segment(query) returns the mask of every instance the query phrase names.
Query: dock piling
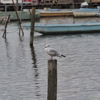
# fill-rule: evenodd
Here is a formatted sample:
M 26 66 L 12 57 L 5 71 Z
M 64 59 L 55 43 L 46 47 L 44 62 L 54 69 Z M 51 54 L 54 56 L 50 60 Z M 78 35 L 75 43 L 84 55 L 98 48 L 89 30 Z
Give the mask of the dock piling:
M 20 34 L 20 29 L 22 32 L 22 36 L 24 36 L 24 33 L 22 28 L 21 23 L 19 16 L 17 12 L 17 9 L 15 5 L 13 0 L 12 1 L 16 15 L 19 23 L 19 36 Z
M 57 60 L 48 60 L 48 93 L 47 100 L 57 100 Z
M 35 18 L 35 7 L 32 7 L 32 11 L 31 20 L 31 24 L 30 37 L 30 46 L 34 45 L 33 44 L 34 36 L 34 30 Z
M 7 22 L 6 20 L 4 32 L 2 36 L 2 37 L 6 39 L 6 30 L 8 23 L 10 19 L 10 15 L 8 15 Z
M 31 17 L 32 14 L 29 8 L 29 5 L 27 3 L 27 8 L 30 14 Z

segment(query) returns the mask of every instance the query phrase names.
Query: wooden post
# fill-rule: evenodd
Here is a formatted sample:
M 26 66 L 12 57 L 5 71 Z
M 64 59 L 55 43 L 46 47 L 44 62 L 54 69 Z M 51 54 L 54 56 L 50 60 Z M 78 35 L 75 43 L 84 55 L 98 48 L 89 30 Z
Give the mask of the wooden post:
M 5 5 L 5 24 L 6 22 L 8 17 L 7 12 L 7 5 Z
M 47 100 L 57 100 L 57 60 L 48 60 L 48 93 Z
M 17 11 L 19 7 L 18 4 L 18 0 L 16 0 L 16 7 Z
M 3 34 L 2 37 L 6 39 L 6 30 L 8 23 L 10 19 L 10 15 L 9 15 L 7 20 L 5 24 L 5 29 Z
M 16 15 L 19 23 L 19 36 L 20 34 L 20 29 L 22 32 L 22 36 L 24 36 L 24 33 L 22 28 L 20 19 L 18 14 L 17 11 L 16 7 L 13 0 L 12 1 Z
M 74 9 L 75 8 L 75 4 L 74 0 L 72 0 L 72 8 Z
M 30 46 L 34 45 L 33 44 L 34 36 L 34 29 L 35 17 L 35 7 L 32 7 L 32 12 L 31 21 L 31 25 L 30 38 Z
M 32 14 L 29 8 L 28 4 L 27 3 L 27 8 L 30 14 L 31 17 Z
M 92 7 L 92 0 L 90 0 L 90 7 Z

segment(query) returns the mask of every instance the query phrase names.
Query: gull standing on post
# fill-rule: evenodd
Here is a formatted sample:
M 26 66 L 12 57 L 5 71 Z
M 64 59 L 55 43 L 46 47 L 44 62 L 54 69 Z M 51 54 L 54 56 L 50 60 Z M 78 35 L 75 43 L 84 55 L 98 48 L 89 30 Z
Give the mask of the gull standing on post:
M 67 56 L 63 55 L 59 52 L 52 48 L 51 48 L 49 44 L 47 44 L 45 48 L 45 50 L 47 53 L 47 54 L 51 56 L 51 60 L 53 60 L 53 56 L 61 57 L 65 57 Z

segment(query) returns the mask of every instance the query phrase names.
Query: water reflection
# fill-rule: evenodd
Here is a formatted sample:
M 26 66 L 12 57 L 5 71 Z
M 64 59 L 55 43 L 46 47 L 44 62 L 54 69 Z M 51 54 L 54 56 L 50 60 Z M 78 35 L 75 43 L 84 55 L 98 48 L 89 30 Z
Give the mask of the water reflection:
M 35 90 L 35 96 L 40 96 L 39 91 L 40 93 L 39 81 L 38 83 L 39 75 L 37 64 L 36 54 L 35 53 L 34 46 L 30 46 L 32 58 L 33 64 L 34 74 L 34 78 Z
M 15 58 L 16 62 L 15 62 L 17 67 L 21 67 L 23 65 L 26 58 L 25 53 L 24 41 L 24 37 L 19 36 L 18 40 L 19 39 L 18 45 L 15 47 L 14 46 L 15 51 L 16 55 L 15 53 Z M 15 48 L 16 48 L 16 49 L 15 50 Z
M 34 50 L 34 46 L 30 46 L 31 50 L 32 57 L 33 63 L 34 64 L 33 68 L 37 68 L 36 62 L 37 60 L 36 59 L 36 55 Z
M 10 50 L 9 49 L 10 46 L 8 42 L 7 38 L 4 39 L 5 43 L 6 53 L 7 58 L 8 66 L 10 66 L 11 62 Z
M 19 35 L 19 41 L 22 42 L 24 41 L 24 37 Z
M 97 100 L 99 97 L 100 92 L 98 89 L 99 85 L 99 81 L 95 81 L 100 79 L 100 67 L 99 69 L 100 64 L 100 56 L 98 56 L 100 53 L 100 34 L 96 34 L 96 33 L 89 34 L 85 33 L 86 34 L 70 35 L 44 36 L 40 34 L 40 35 L 35 34 L 35 41 L 34 43 L 35 47 L 29 47 L 28 43 L 29 41 L 29 34 L 25 34 L 25 36 L 20 38 L 16 32 L 14 33 L 10 33 L 7 35 L 7 39 L 0 39 L 0 50 L 1 54 L 0 59 L 0 87 L 1 87 L 0 91 L 0 95 L 3 100 L 6 98 L 15 100 L 25 100 L 42 100 L 46 99 L 47 93 L 47 68 L 46 61 L 49 57 L 45 54 L 44 49 L 45 44 L 49 42 L 51 45 L 55 47 L 60 51 L 61 51 L 68 56 L 64 59 L 58 59 L 58 89 L 57 97 L 58 95 L 58 100 L 67 100 L 65 99 L 72 100 L 81 100 L 85 99 L 92 100 Z M 77 23 L 82 22 L 83 19 L 75 18 L 75 23 L 77 20 Z M 68 21 L 66 17 L 64 20 L 59 18 L 59 21 L 62 23 L 65 19 L 65 23 Z M 96 21 L 98 20 L 92 18 L 92 22 Z M 86 20 L 91 20 L 88 18 L 86 18 Z M 12 29 L 12 25 L 11 28 L 9 29 Z

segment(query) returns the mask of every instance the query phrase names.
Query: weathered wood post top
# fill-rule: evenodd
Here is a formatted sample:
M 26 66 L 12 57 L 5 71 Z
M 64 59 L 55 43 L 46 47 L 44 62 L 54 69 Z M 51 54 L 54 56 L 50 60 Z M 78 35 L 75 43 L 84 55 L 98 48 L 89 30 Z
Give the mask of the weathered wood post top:
M 48 60 L 48 93 L 47 100 L 57 100 L 57 60 Z

